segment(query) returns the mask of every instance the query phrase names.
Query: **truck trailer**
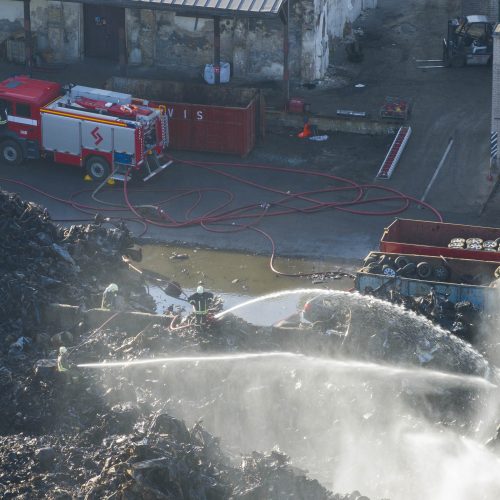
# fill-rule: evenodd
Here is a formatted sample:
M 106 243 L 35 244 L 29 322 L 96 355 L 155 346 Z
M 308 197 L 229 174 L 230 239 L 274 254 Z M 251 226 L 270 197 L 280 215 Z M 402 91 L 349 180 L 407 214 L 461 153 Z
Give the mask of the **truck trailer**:
M 437 293 L 447 297 L 452 303 L 467 301 L 471 302 L 475 308 L 484 311 L 494 311 L 498 304 L 499 289 L 495 286 L 498 282 L 499 263 L 492 261 L 436 257 L 435 256 L 377 252 L 371 252 L 365 259 L 365 264 L 356 274 L 355 289 L 364 294 L 386 287 L 386 290 L 395 290 L 403 296 L 414 297 L 426 296 L 433 290 Z
M 439 222 L 405 219 L 397 219 L 385 229 L 380 241 L 379 246 L 381 252 L 434 256 L 500 262 L 500 228 L 496 228 Z
M 55 162 L 83 167 L 88 175 L 99 182 L 111 177 L 122 180 L 137 172 L 146 181 L 172 163 L 161 160 L 169 143 L 167 115 L 160 109 L 147 106 L 143 100 L 134 98 L 128 94 L 71 84 L 63 88 L 59 83 L 35 79 L 25 76 L 16 76 L 0 82 L 0 116 L 6 116 L 6 123 L 0 124 L 0 160 L 15 167 L 27 159 L 50 158 Z

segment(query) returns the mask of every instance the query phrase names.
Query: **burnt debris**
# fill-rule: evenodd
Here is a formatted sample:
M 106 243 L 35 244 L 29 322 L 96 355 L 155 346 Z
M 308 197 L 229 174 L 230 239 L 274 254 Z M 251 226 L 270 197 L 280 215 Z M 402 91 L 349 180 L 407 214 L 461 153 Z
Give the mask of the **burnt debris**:
M 42 323 L 42 305 L 53 302 L 76 305 L 86 308 L 99 307 L 103 290 L 109 283 L 120 280 L 120 273 L 128 267 L 123 261 L 121 256 L 130 253 L 137 257 L 134 241 L 127 227 L 122 223 L 108 228 L 98 217 L 94 223 L 64 228 L 53 223 L 46 209 L 32 202 L 23 201 L 18 195 L 0 191 L 0 273 L 2 280 L 0 291 L 0 339 L 8 335 L 17 338 L 40 330 Z M 131 284 L 129 280 L 122 280 L 126 286 L 126 294 L 134 303 L 134 309 L 154 311 L 154 302 L 139 283 Z

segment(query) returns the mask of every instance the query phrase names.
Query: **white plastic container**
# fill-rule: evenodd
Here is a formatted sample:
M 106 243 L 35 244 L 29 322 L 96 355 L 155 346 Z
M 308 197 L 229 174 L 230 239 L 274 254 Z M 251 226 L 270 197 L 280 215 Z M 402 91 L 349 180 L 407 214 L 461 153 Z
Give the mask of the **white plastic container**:
M 227 62 L 220 62 L 220 83 L 228 83 L 230 79 L 230 64 Z M 215 66 L 212 64 L 206 64 L 204 70 L 204 80 L 209 84 L 215 84 Z

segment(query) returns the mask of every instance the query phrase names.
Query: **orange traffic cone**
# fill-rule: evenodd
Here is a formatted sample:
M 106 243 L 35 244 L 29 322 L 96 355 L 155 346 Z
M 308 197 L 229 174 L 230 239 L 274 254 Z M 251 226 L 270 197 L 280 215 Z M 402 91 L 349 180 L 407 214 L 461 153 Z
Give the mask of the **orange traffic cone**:
M 313 135 L 312 134 L 311 125 L 307 121 L 304 125 L 303 129 L 298 135 L 299 138 L 307 138 Z

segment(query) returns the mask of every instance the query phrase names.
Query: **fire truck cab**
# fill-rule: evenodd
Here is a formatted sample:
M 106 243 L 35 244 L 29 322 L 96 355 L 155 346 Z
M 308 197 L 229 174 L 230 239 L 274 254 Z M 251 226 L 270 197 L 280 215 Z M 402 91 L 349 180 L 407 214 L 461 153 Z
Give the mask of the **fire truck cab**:
M 50 157 L 56 162 L 83 167 L 92 178 L 100 181 L 111 177 L 121 180 L 135 171 L 141 173 L 145 181 L 172 163 L 162 163 L 161 158 L 168 144 L 168 117 L 159 109 L 148 106 L 148 101 L 134 98 L 130 95 L 82 86 L 69 86 L 64 89 L 58 83 L 34 79 L 20 75 L 0 82 L 0 160 L 11 165 L 18 165 L 26 159 L 36 159 L 42 157 Z

